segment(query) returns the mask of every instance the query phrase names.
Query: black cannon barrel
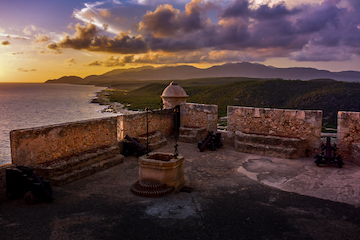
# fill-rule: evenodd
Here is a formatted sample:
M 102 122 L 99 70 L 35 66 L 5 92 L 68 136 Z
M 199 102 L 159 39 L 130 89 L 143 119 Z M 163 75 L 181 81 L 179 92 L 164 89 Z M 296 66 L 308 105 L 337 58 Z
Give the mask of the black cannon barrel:
M 136 145 L 140 150 L 146 150 L 146 147 L 145 147 L 141 144 L 129 136 L 127 135 L 126 134 L 125 139 L 126 139 L 130 141 Z
M 203 152 L 206 148 L 206 147 L 211 140 L 213 136 L 210 134 L 209 134 L 207 138 L 204 142 L 199 149 L 200 149 L 200 152 Z
M 42 192 L 43 190 L 44 195 L 49 203 L 50 202 L 53 200 L 53 196 L 52 195 L 46 187 L 43 182 L 40 178 L 36 173 L 37 172 L 33 172 L 32 176 L 36 181 L 36 182 L 40 184 L 41 188 Z
M 329 137 L 327 137 L 326 148 L 326 157 L 327 159 L 331 159 L 332 157 L 332 153 L 331 138 Z

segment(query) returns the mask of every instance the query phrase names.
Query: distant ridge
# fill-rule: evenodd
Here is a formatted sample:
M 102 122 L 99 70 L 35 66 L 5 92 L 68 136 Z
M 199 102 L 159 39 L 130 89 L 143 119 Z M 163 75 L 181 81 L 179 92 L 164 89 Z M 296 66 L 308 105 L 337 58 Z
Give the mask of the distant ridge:
M 46 83 L 66 83 L 79 84 L 83 84 L 84 80 L 80 77 L 76 76 L 64 76 L 58 79 L 47 80 Z
M 272 79 L 276 78 L 294 80 L 329 79 L 340 81 L 353 82 L 360 82 L 360 72 L 354 71 L 331 72 L 326 70 L 320 70 L 313 68 L 302 68 L 298 67 L 288 68 L 278 68 L 255 63 L 243 62 L 239 63 L 229 63 L 222 65 L 215 66 L 205 69 L 201 69 L 188 65 L 174 66 L 170 66 L 155 68 L 151 66 L 147 66 L 138 68 L 122 69 L 116 69 L 101 75 L 92 75 L 88 76 L 83 79 L 75 76 L 65 76 L 58 79 L 47 80 L 46 83 L 59 83 L 82 84 L 100 84 L 119 82 L 125 80 L 180 80 L 194 78 L 236 77 L 244 77 L 268 79 Z

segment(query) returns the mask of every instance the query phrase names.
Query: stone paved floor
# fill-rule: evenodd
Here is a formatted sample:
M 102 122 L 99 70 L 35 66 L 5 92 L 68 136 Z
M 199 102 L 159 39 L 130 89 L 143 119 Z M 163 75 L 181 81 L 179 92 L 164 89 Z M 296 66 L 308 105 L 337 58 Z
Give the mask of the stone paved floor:
M 195 144 L 179 143 L 179 151 L 185 158 L 186 186 L 191 187 L 192 191 L 176 192 L 163 198 L 148 198 L 136 196 L 130 192 L 130 186 L 138 179 L 138 163 L 136 157 L 126 157 L 122 164 L 69 184 L 58 187 L 53 187 L 55 200 L 51 203 L 40 202 L 34 205 L 26 205 L 23 199 L 9 200 L 0 192 L 0 239 L 220 239 L 353 239 L 360 240 L 359 175 L 360 167 L 347 163 L 342 170 L 332 166 L 317 167 L 311 158 L 294 160 L 272 158 L 235 152 L 231 146 L 226 146 L 213 152 L 209 150 L 201 153 Z M 169 144 L 158 151 L 173 152 L 173 144 Z
M 299 159 L 293 160 L 273 158 L 258 156 L 249 156 L 242 165 L 238 167 L 238 172 L 243 174 L 254 180 L 258 181 L 266 185 L 271 186 L 286 191 L 319 198 L 324 199 L 351 204 L 355 206 L 360 206 L 360 177 L 360 167 L 352 163 L 346 163 L 341 169 L 332 164 L 316 166 L 312 158 Z

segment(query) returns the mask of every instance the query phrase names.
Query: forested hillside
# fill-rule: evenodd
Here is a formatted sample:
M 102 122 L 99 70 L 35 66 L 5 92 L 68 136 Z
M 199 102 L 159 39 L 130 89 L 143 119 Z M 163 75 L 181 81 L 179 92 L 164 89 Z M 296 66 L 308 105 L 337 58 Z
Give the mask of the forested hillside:
M 305 81 L 284 80 L 278 79 L 271 80 L 239 79 L 235 82 L 219 85 L 206 85 L 205 78 L 198 81 L 193 80 L 186 82 L 186 79 L 179 84 L 183 86 L 189 97 L 187 101 L 192 102 L 208 104 L 216 104 L 219 108 L 219 116 L 226 116 L 226 106 L 233 105 L 259 107 L 298 109 L 319 109 L 323 110 L 324 120 L 323 125 L 327 127 L 336 127 L 337 111 L 360 111 L 360 83 L 348 83 L 325 79 Z M 111 96 L 111 101 L 115 101 L 131 104 L 131 109 L 157 108 L 161 108 L 161 101 L 160 96 L 167 84 L 152 84 L 130 91 L 115 91 Z M 212 79 L 208 84 L 221 83 L 221 79 Z

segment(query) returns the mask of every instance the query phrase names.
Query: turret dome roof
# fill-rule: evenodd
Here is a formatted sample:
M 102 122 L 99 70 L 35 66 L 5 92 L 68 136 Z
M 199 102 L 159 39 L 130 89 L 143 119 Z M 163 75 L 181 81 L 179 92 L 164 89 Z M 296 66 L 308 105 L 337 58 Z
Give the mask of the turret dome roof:
M 171 82 L 170 85 L 165 88 L 161 96 L 162 97 L 188 97 L 188 96 L 183 88 L 175 82 Z

